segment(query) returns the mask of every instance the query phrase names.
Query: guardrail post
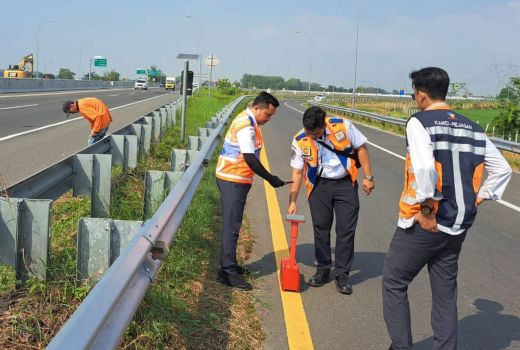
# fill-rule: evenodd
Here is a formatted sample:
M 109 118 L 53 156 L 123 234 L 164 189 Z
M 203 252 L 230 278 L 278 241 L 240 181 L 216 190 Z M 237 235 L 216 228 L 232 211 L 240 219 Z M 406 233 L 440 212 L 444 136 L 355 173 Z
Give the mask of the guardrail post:
M 16 275 L 17 280 L 25 281 L 32 275 L 46 280 L 48 274 L 47 267 L 50 260 L 50 211 L 53 200 L 41 199 L 30 199 L 10 198 L 0 197 L 0 261 L 5 264 L 15 267 Z
M 160 118 L 153 116 L 148 115 L 148 116 L 143 117 L 144 123 L 150 125 L 152 129 L 152 143 L 158 143 L 160 139 L 161 134 L 160 123 Z
M 78 154 L 74 156 L 73 167 L 74 178 L 73 195 L 77 196 L 86 195 L 91 197 L 91 217 L 109 217 L 110 207 L 111 177 L 111 173 L 112 155 L 108 154 Z
M 168 115 L 167 111 L 165 107 L 160 107 L 159 109 L 161 116 L 161 126 L 164 131 L 168 125 Z
M 191 150 L 199 151 L 204 143 L 209 138 L 205 136 L 189 136 L 188 141 L 188 149 Z
M 199 127 L 198 130 L 198 136 L 209 137 L 212 131 L 212 129 Z
M 136 234 L 142 225 L 142 221 L 131 221 L 93 218 L 82 218 L 78 224 L 77 249 L 77 280 L 80 281 L 90 279 L 97 281 L 117 258 Z
M 172 149 L 171 160 L 171 170 L 174 172 L 184 172 L 189 167 L 191 160 L 197 156 L 198 151 L 189 150 L 181 149 Z
M 156 171 L 152 170 L 146 172 L 145 179 L 144 217 L 142 218 L 145 220 L 149 218 L 157 209 L 185 172 Z
M 138 140 L 137 136 L 133 135 L 111 135 L 110 143 L 111 142 L 112 165 L 119 166 L 123 166 L 124 170 L 136 168 L 137 164 L 138 144 Z

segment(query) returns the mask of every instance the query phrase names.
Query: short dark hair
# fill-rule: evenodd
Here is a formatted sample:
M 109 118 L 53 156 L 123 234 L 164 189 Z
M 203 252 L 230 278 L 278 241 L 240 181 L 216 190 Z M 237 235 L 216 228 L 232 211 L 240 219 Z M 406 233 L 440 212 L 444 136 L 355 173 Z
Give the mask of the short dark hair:
M 304 128 L 308 131 L 314 131 L 318 129 L 323 129 L 325 126 L 325 122 L 326 112 L 321 108 L 316 106 L 312 106 L 305 111 L 303 115 L 303 124 Z
M 252 106 L 259 106 L 262 108 L 269 108 L 269 105 L 272 105 L 277 108 L 280 104 L 278 100 L 272 95 L 264 91 L 262 91 L 254 100 L 252 104 Z
M 409 75 L 412 81 L 412 85 L 415 89 L 426 93 L 431 98 L 437 100 L 445 100 L 449 87 L 450 80 L 447 72 L 441 68 L 433 67 L 428 67 L 416 71 L 412 71 Z
M 63 104 L 63 112 L 65 113 L 69 113 L 70 105 L 74 104 L 74 101 L 69 101 L 71 100 L 67 101 Z

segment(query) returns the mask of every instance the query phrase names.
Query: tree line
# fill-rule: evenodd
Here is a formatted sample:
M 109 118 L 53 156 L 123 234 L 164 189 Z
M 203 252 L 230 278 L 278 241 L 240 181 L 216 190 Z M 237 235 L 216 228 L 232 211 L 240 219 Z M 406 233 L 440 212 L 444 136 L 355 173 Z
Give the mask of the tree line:
M 129 80 L 126 78 L 122 78 L 120 73 L 114 70 L 110 70 L 100 74 L 94 71 L 85 73 L 80 79 L 83 80 L 91 80 L 112 81 Z M 46 79 L 60 79 L 71 80 L 76 79 L 77 73 L 68 68 L 60 68 L 58 74 L 56 75 L 48 73 L 39 73 L 37 76 Z M 164 83 L 166 78 L 166 74 L 156 65 L 152 65 L 147 69 L 148 73 L 147 79 L 150 83 L 155 82 Z M 36 72 L 34 72 L 32 77 L 37 77 Z

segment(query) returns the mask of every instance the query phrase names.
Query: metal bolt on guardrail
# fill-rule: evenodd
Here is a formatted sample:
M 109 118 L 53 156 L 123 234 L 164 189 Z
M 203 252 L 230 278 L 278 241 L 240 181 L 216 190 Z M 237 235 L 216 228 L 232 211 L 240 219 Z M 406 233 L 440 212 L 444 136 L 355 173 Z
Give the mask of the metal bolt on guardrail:
M 15 272 L 17 280 L 25 281 L 31 275 L 47 280 L 47 268 L 50 258 L 49 254 L 50 240 L 50 212 L 52 201 L 43 199 L 25 199 L 0 197 L 0 262 L 15 267 Z
M 142 221 L 134 221 L 90 218 L 81 218 L 78 224 L 77 249 L 77 281 L 87 280 L 96 281 L 100 279 L 138 232 L 142 225 Z
M 122 166 L 125 170 L 129 169 L 133 169 L 137 167 L 138 149 L 138 137 L 135 135 L 111 135 L 110 137 L 112 160 L 112 165 L 118 166 Z

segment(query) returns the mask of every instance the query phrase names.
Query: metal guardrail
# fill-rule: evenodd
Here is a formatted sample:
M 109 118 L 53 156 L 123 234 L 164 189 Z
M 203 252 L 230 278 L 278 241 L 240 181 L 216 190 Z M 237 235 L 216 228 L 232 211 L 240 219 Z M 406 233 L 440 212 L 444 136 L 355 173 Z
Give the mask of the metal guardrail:
M 228 119 L 245 96 L 236 100 L 226 109 L 224 121 L 218 125 L 211 134 L 198 154 L 184 174 L 150 220 L 146 221 L 137 234 L 124 251 L 95 286 L 46 349 L 111 349 L 116 347 L 123 333 L 132 319 L 135 312 L 150 285 L 156 276 L 162 261 L 154 259 L 151 251 L 155 248 L 162 252 L 161 260 L 165 258 L 167 254 L 167 248 L 174 238 L 203 175 L 204 170 Z
M 334 110 L 343 113 L 348 113 L 359 116 L 374 119 L 379 121 L 401 126 L 406 126 L 406 120 L 402 119 L 379 115 L 375 113 L 368 112 L 350 108 L 337 106 L 309 101 L 309 105 L 318 106 L 330 110 Z M 505 150 L 511 152 L 520 154 L 520 143 L 518 143 L 494 137 L 489 138 L 498 149 Z

